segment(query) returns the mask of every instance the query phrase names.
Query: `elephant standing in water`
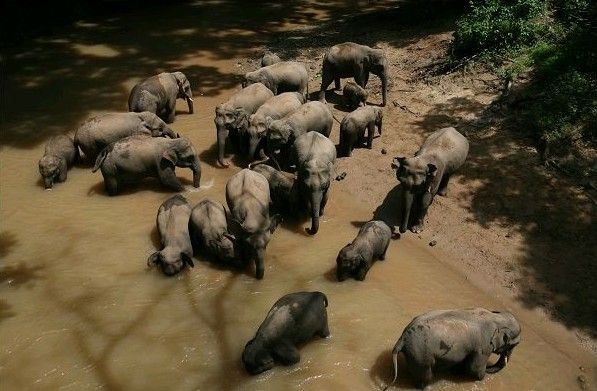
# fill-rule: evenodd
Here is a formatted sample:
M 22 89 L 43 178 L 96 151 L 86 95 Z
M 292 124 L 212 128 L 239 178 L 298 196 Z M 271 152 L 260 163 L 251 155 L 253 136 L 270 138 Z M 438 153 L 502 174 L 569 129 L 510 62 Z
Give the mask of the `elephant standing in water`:
M 38 165 L 40 173 L 43 179 L 45 189 L 52 189 L 54 181 L 62 182 L 66 181 L 68 168 L 77 160 L 78 155 L 76 147 L 70 137 L 65 135 L 59 135 L 51 138 L 46 145 L 44 155 L 39 161 Z
M 168 73 L 164 72 L 149 78 L 135 85 L 131 91 L 129 97 L 128 104 L 130 112 L 139 112 L 148 111 L 156 114 L 163 120 L 168 123 L 174 122 L 176 113 L 175 107 L 177 98 L 186 100 L 188 107 L 189 113 L 193 115 L 193 96 L 190 83 L 185 75 L 181 72 Z
M 121 139 L 137 134 L 143 134 L 155 137 L 164 137 L 175 138 L 180 137 L 166 123 L 155 114 L 151 112 L 146 111 L 144 112 L 121 112 L 107 113 L 96 116 L 89 119 L 85 122 L 76 130 L 74 139 L 75 143 L 85 156 L 86 160 L 92 163 L 96 160 L 98 154 L 108 145 Z
M 322 81 L 319 100 L 325 103 L 325 92 L 328 86 L 335 80 L 335 89 L 340 90 L 340 78 L 346 78 L 353 77 L 355 82 L 360 86 L 365 88 L 368 82 L 370 72 L 381 78 L 382 90 L 382 106 L 385 106 L 387 102 L 388 66 L 388 62 L 382 50 L 350 42 L 347 42 L 331 47 L 324 57 L 322 68 Z
M 505 367 L 514 349 L 520 342 L 521 327 L 513 315 L 508 312 L 490 311 L 482 308 L 455 310 L 436 310 L 415 317 L 405 329 L 394 347 L 392 354 L 394 371 L 393 385 L 397 378 L 397 356 L 401 351 L 405 356 L 409 371 L 415 379 L 417 387 L 424 388 L 433 380 L 433 368 L 440 367 L 447 368 L 464 363 L 469 372 L 481 381 L 487 373 L 496 373 Z M 499 354 L 500 358 L 496 364 L 489 366 L 487 364 L 491 354 Z
M 138 180 L 148 177 L 157 177 L 163 185 L 175 191 L 180 191 L 184 188 L 174 173 L 175 167 L 181 167 L 190 168 L 193 172 L 193 187 L 200 187 L 201 171 L 199 158 L 195 149 L 188 139 L 183 137 L 174 139 L 162 138 L 155 138 L 142 135 L 134 135 L 111 144 L 103 150 L 97 158 L 93 171 L 94 172 L 101 168 L 106 190 L 110 196 L 118 193 L 124 181 L 131 180 Z
M 236 243 L 242 262 L 254 260 L 256 269 L 256 279 L 262 279 L 264 275 L 264 261 L 266 248 L 273 233 L 281 220 L 279 215 L 270 216 L 269 207 L 271 202 L 268 182 L 264 176 L 248 169 L 244 169 L 238 173 L 232 176 L 226 185 L 226 199 L 231 213 L 230 228 L 236 239 Z
M 231 135 L 237 142 L 237 150 L 247 149 L 246 143 L 246 134 L 249 123 L 249 119 L 250 115 L 256 112 L 258 108 L 275 95 L 266 87 L 260 83 L 254 83 L 234 94 L 228 101 L 217 106 L 215 110 L 216 115 L 214 121 L 217 132 L 218 156 L 217 160 L 220 165 L 227 168 L 230 164 L 224 159 L 226 142 Z
M 465 161 L 468 154 L 469 146 L 468 140 L 453 127 L 441 129 L 431 134 L 426 140 L 415 156 L 411 158 L 399 157 L 393 159 L 392 168 L 396 169 L 396 176 L 402 186 L 402 220 L 400 226 L 400 232 L 404 233 L 409 227 L 412 232 L 419 233 L 424 229 L 424 219 L 436 193 L 444 197 L 447 193 L 447 188 L 450 177 Z M 413 223 L 411 224 L 411 215 L 413 215 Z
M 292 161 L 296 164 L 297 172 L 297 184 L 298 192 L 301 204 L 309 210 L 312 221 L 311 228 L 306 230 L 309 234 L 313 235 L 317 233 L 319 229 L 319 219 L 323 214 L 328 198 L 328 192 L 332 181 L 336 156 L 336 149 L 332 141 L 322 134 L 313 131 L 302 135 L 297 138 L 292 148 Z

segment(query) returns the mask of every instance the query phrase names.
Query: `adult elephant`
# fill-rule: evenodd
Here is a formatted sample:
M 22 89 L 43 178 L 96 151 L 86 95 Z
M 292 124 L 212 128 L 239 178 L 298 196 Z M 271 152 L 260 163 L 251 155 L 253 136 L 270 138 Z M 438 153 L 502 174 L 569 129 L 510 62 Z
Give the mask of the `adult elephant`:
M 186 100 L 190 114 L 194 113 L 193 106 L 193 97 L 190 83 L 185 75 L 181 72 L 177 72 L 169 73 L 165 72 L 148 78 L 134 86 L 129 96 L 128 104 L 130 112 L 138 112 L 149 111 L 156 114 L 163 120 L 168 123 L 174 122 L 176 112 L 175 107 L 177 98 Z
M 322 68 L 322 81 L 319 100 L 325 103 L 325 92 L 328 86 L 335 80 L 335 89 L 340 89 L 340 79 L 352 77 L 359 86 L 365 88 L 368 82 L 370 72 L 381 78 L 382 88 L 382 106 L 386 106 L 387 100 L 388 62 L 382 50 L 350 42 L 346 42 L 332 47 L 324 57 Z
M 283 92 L 288 92 L 297 91 L 304 95 L 308 95 L 308 73 L 305 65 L 299 62 L 291 61 L 282 61 L 245 74 L 245 80 L 242 87 L 255 83 L 262 83 L 272 91 L 276 95 Z
M 317 233 L 319 228 L 319 219 L 323 214 L 328 198 L 328 191 L 331 184 L 334 171 L 334 166 L 336 158 L 336 149 L 332 141 L 325 136 L 317 132 L 312 131 L 298 137 L 294 143 L 292 149 L 292 160 L 296 164 L 297 172 L 297 185 L 301 204 L 309 209 L 312 221 L 311 228 L 306 230 L 309 234 L 313 235 Z
M 175 191 L 182 191 L 183 187 L 175 174 L 175 167 L 181 167 L 190 168 L 193 172 L 193 187 L 200 187 L 201 171 L 199 158 L 195 149 L 188 139 L 182 137 L 174 139 L 162 138 L 154 138 L 142 135 L 134 135 L 118 141 L 109 145 L 98 156 L 93 171 L 101 170 L 104 180 L 105 188 L 109 195 L 116 195 L 124 181 L 139 180 L 148 177 L 157 177 L 163 185 Z
M 85 122 L 76 130 L 74 138 L 75 145 L 82 151 L 88 161 L 95 162 L 98 154 L 108 145 L 121 139 L 137 134 L 143 134 L 155 137 L 164 137 L 175 138 L 179 137 L 168 125 L 155 114 L 150 112 L 121 112 L 107 113 L 96 116 L 89 119 Z
M 275 95 L 267 87 L 260 83 L 255 83 L 244 88 L 233 95 L 228 101 L 217 106 L 215 110 L 215 117 L 214 121 L 217 132 L 218 156 L 218 162 L 221 166 L 228 167 L 229 163 L 224 158 L 226 142 L 229 138 L 231 131 L 238 142 L 239 147 L 245 137 L 249 122 L 249 117 L 263 104 Z
M 432 311 L 415 317 L 405 329 L 395 345 L 392 353 L 394 374 L 393 384 L 397 377 L 397 355 L 403 352 L 410 372 L 415 379 L 417 387 L 424 388 L 433 380 L 433 369 L 439 366 L 447 368 L 464 363 L 469 372 L 481 381 L 487 373 L 495 373 L 504 368 L 514 349 L 520 342 L 521 326 L 510 312 L 489 311 L 483 308 L 472 309 L 442 310 Z M 487 366 L 491 354 L 500 354 L 497 364 Z

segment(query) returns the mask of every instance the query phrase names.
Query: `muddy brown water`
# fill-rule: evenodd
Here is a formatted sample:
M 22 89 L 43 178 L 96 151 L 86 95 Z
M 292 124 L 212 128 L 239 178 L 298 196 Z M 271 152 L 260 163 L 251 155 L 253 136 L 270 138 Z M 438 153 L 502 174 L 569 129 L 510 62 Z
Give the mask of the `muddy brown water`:
M 169 279 L 145 266 L 146 259 L 158 246 L 154 217 L 160 204 L 172 194 L 149 182 L 112 198 L 104 193 L 100 175 L 83 166 L 72 168 L 67 182 L 45 192 L 38 179 L 37 163 L 48 135 L 41 125 L 33 143 L 20 143 L 18 138 L 36 115 L 49 121 L 53 133 L 67 131 L 87 117 L 103 110 L 124 109 L 128 90 L 138 78 L 123 76 L 113 95 L 97 107 L 76 94 L 65 93 L 58 102 L 51 99 L 56 82 L 25 87 L 21 80 L 35 81 L 25 67 L 16 71 L 6 87 L 16 98 L 2 131 L 10 136 L 0 152 L 0 257 L 0 382 L 3 390 L 48 389 L 103 389 L 252 390 L 289 389 L 321 390 L 342 389 L 376 389 L 391 379 L 390 350 L 406 324 L 417 314 L 433 309 L 481 306 L 493 309 L 511 309 L 522 321 L 523 339 L 505 370 L 478 383 L 454 374 L 442 375 L 432 389 L 571 390 L 595 384 L 595 358 L 580 350 L 573 337 L 562 328 L 502 297 L 480 290 L 445 264 L 441 253 L 424 245 L 411 235 L 391 243 L 386 261 L 375 264 L 364 282 L 348 281 L 340 284 L 334 281 L 335 258 L 340 248 L 354 237 L 360 223 L 369 220 L 376 205 L 359 204 L 334 189 L 319 233 L 312 238 L 304 233 L 305 224 L 287 224 L 276 231 L 267 251 L 265 279 L 257 282 L 251 269 L 241 274 L 200 260 L 194 269 Z M 301 348 L 301 363 L 291 367 L 279 367 L 253 378 L 245 373 L 239 360 L 243 349 L 274 302 L 285 293 L 316 289 L 328 295 L 331 338 L 314 340 Z M 172 128 L 190 139 L 202 154 L 203 168 L 202 189 L 192 189 L 190 171 L 176 170 L 186 183 L 184 194 L 193 205 L 206 196 L 224 202 L 224 183 L 241 168 L 215 169 L 213 109 L 236 89 L 229 76 L 221 76 L 227 82 L 200 84 L 208 94 L 197 96 L 194 115 L 187 115 L 184 102 L 179 102 L 179 114 Z M 205 22 L 178 32 L 175 36 L 193 40 L 196 50 L 169 56 L 166 66 L 178 69 L 201 65 L 224 75 L 234 75 L 237 59 L 220 57 L 217 50 L 235 48 L 237 54 L 256 55 L 264 31 L 239 30 L 237 35 L 214 30 L 214 25 L 232 23 L 243 11 L 233 7 L 224 11 L 208 6 L 188 15 Z M 82 43 L 66 39 L 70 54 L 49 66 L 56 71 L 83 61 L 105 61 L 117 68 L 122 54 L 117 33 L 87 33 Z M 342 4 L 332 8 L 316 8 L 317 3 L 304 6 L 303 18 L 327 18 L 334 12 L 347 12 Z M 128 19 L 128 28 L 140 32 L 145 28 L 142 16 Z M 41 43 L 31 52 L 51 57 L 54 46 Z M 412 389 L 409 375 L 401 368 L 398 388 Z M 32 111 L 27 100 L 33 93 L 49 102 L 47 107 L 38 101 Z M 273 31 L 291 27 L 304 21 L 299 19 L 268 27 Z M 80 85 L 95 85 L 104 70 Z M 257 16 L 267 18 L 279 11 L 274 9 Z M 54 112 L 61 107 L 74 107 L 72 112 Z M 154 65 L 153 74 L 164 68 Z M 36 67 L 35 55 L 28 60 Z M 237 40 L 248 37 L 244 45 Z M 82 109 L 81 100 L 90 106 Z

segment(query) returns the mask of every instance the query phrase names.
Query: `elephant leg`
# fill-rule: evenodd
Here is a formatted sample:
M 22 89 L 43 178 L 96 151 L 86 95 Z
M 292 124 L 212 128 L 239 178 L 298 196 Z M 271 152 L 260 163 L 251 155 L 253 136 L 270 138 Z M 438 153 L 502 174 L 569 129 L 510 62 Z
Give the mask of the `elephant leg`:
M 359 281 L 363 281 L 365 278 L 368 271 L 368 267 L 364 266 L 361 266 L 357 271 L 355 275 L 355 278 Z
M 273 347 L 272 351 L 273 355 L 278 362 L 284 365 L 292 365 L 298 363 L 300 360 L 300 354 L 296 347 L 292 344 L 284 341 L 285 342 L 280 342 Z
M 437 194 L 441 196 L 447 196 L 447 188 L 450 177 L 450 174 L 444 174 L 440 182 L 439 188 Z
M 335 77 L 334 82 L 335 80 L 335 90 L 340 90 L 341 88 L 341 81 L 339 77 Z
M 325 95 L 325 92 L 334 79 L 334 78 L 330 71 L 324 70 L 322 73 L 322 81 L 319 99 L 319 101 L 326 103 Z
M 324 309 L 323 319 L 322 320 L 322 324 L 321 328 L 317 334 L 322 338 L 326 338 L 330 336 L 330 333 L 328 323 L 327 313 Z
M 372 146 L 375 129 L 375 125 L 374 123 L 370 123 L 368 126 L 367 144 L 367 148 L 372 150 Z
M 323 194 L 321 203 L 320 207 L 319 216 L 323 216 L 324 214 L 324 210 L 328 200 L 328 190 L 326 190 Z
M 175 120 L 175 115 L 176 111 L 175 106 L 176 106 L 175 101 L 174 102 L 169 104 L 168 109 L 167 107 L 165 115 L 166 119 L 165 122 L 169 124 L 174 122 Z
M 418 212 L 416 216 L 416 220 L 414 224 L 411 228 L 411 231 L 415 233 L 421 233 L 424 229 L 424 219 L 426 215 L 428 208 L 433 200 L 433 196 L 430 192 L 425 192 L 421 198 L 418 207 Z
M 363 79 L 363 83 L 362 87 L 365 88 L 368 82 L 369 78 L 369 72 L 365 71 L 364 74 Z
M 67 179 L 67 170 L 65 169 L 63 170 L 61 170 L 58 177 L 58 182 L 65 182 Z
M 159 168 L 158 171 L 159 178 L 161 182 L 164 186 L 168 187 L 175 191 L 179 192 L 183 190 L 183 186 L 182 185 L 176 176 L 173 167 L 165 167 L 163 168 Z
M 388 242 L 379 258 L 379 260 L 383 261 L 384 259 L 385 261 L 387 251 L 389 247 L 390 241 L 388 241 Z
M 488 358 L 487 356 L 482 354 L 478 352 L 474 352 L 471 356 L 468 357 L 467 361 L 468 370 L 470 371 L 471 375 L 475 376 L 478 380 L 482 380 L 485 376 L 486 372 L 486 366 Z
M 417 388 L 421 389 L 425 389 L 432 381 L 433 377 L 432 366 L 430 365 L 424 365 L 417 363 L 412 363 L 408 362 L 409 371 L 415 380 Z
M 263 279 L 264 275 L 264 250 L 258 250 L 254 262 L 255 262 L 256 272 L 256 278 L 260 280 Z
M 104 183 L 105 189 L 110 196 L 116 195 L 118 192 L 118 179 L 114 176 L 106 176 L 105 174 L 104 179 Z

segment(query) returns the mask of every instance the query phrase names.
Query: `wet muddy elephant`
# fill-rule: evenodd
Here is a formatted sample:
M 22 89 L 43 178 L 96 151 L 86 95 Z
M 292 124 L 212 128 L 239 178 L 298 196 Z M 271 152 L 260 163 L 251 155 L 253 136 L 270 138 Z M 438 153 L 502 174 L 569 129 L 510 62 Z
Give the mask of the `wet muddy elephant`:
M 86 121 L 76 130 L 74 139 L 75 143 L 85 156 L 88 162 L 94 163 L 99 153 L 108 145 L 121 139 L 137 134 L 143 134 L 155 137 L 164 137 L 175 138 L 179 137 L 166 123 L 155 114 L 150 112 L 118 112 L 102 114 L 91 118 Z
M 68 168 L 74 164 L 78 157 L 78 153 L 73 141 L 69 136 L 63 135 L 51 137 L 46 145 L 43 157 L 39 160 L 38 167 L 43 180 L 45 189 L 52 189 L 54 182 L 65 182 L 67 178 L 67 174 Z
M 264 264 L 266 248 L 273 233 L 281 220 L 279 215 L 270 216 L 269 207 L 271 202 L 268 182 L 264 176 L 248 169 L 244 169 L 238 173 L 232 176 L 226 184 L 226 200 L 231 213 L 230 220 L 230 229 L 236 239 L 236 244 L 241 260 L 245 264 L 253 260 L 255 264 L 257 279 L 263 279 L 265 268 Z
M 300 353 L 296 346 L 307 342 L 315 336 L 326 338 L 330 335 L 328 324 L 327 311 L 328 301 L 326 295 L 320 292 L 298 292 L 285 295 L 274 304 L 258 329 L 254 338 L 247 343 L 242 354 L 242 361 L 246 370 L 253 376 L 273 368 L 275 362 L 285 365 L 292 365 L 300 362 Z
M 200 187 L 201 171 L 199 158 L 195 149 L 188 139 L 183 137 L 174 139 L 164 138 L 155 138 L 142 135 L 134 135 L 118 141 L 109 145 L 99 154 L 92 172 L 101 169 L 106 190 L 109 195 L 116 195 L 125 181 L 138 181 L 147 177 L 157 177 L 163 185 L 175 191 L 180 191 L 184 188 L 175 174 L 175 167 L 190 168 L 193 172 L 193 187 Z
M 169 73 L 165 72 L 148 78 L 134 86 L 130 93 L 128 103 L 129 111 L 134 112 L 139 112 L 148 111 L 154 113 L 167 123 L 174 123 L 176 112 L 176 101 L 178 98 L 186 100 L 190 114 L 194 113 L 193 104 L 193 96 L 190 83 L 185 75 L 181 72 L 177 72 Z
M 325 92 L 328 86 L 335 80 L 335 89 L 340 89 L 340 79 L 352 77 L 359 86 L 365 88 L 368 82 L 369 74 L 372 73 L 380 78 L 382 86 L 382 106 L 386 106 L 387 100 L 388 76 L 388 62 L 382 50 L 350 42 L 346 42 L 331 47 L 324 57 L 322 68 L 322 81 L 319 100 L 325 103 Z
M 327 203 L 329 190 L 335 170 L 334 166 L 336 158 L 336 149 L 332 141 L 322 134 L 313 131 L 302 135 L 297 138 L 293 145 L 291 154 L 292 160 L 296 165 L 297 173 L 297 187 L 301 206 L 305 207 L 310 213 L 312 223 L 310 228 L 305 230 L 312 235 L 318 233 L 320 216 L 324 215 L 324 209 Z
M 229 163 L 224 158 L 227 140 L 232 139 L 236 140 L 237 151 L 248 149 L 246 134 L 249 124 L 249 119 L 250 115 L 256 112 L 258 108 L 275 95 L 266 87 L 260 83 L 256 83 L 250 85 L 235 93 L 228 101 L 217 106 L 215 110 L 215 117 L 214 121 L 217 133 L 218 155 L 217 159 L 219 164 L 224 167 L 228 167 Z
M 439 366 L 447 368 L 463 364 L 473 376 L 482 381 L 486 373 L 495 373 L 504 368 L 514 349 L 520 342 L 521 326 L 510 312 L 490 311 L 482 308 L 446 310 L 436 310 L 415 317 L 405 329 L 395 345 L 392 353 L 394 372 L 392 384 L 396 381 L 398 368 L 397 361 L 398 354 L 402 352 L 405 357 L 409 371 L 414 378 L 418 388 L 424 388 L 432 382 L 434 369 Z M 487 366 L 491 354 L 500 354 L 497 364 Z
M 147 262 L 149 267 L 156 266 L 160 267 L 163 273 L 169 276 L 177 274 L 186 266 L 195 267 L 192 258 L 193 253 L 189 231 L 189 219 L 191 215 L 191 208 L 188 202 L 184 196 L 177 194 L 164 201 L 158 211 L 156 222 L 163 249 L 150 255 Z
M 258 108 L 256 112 L 249 117 L 248 135 L 249 141 L 249 148 L 248 153 L 250 159 L 255 159 L 258 149 L 263 150 L 266 137 L 267 121 L 276 120 L 286 117 L 300 107 L 305 101 L 304 96 L 297 92 L 286 92 L 268 99 L 263 105 Z
M 218 260 L 226 264 L 235 264 L 235 247 L 234 243 L 236 239 L 228 230 L 226 211 L 223 205 L 210 199 L 205 198 L 193 207 L 189 226 L 190 226 L 192 242 L 197 244 Z
M 443 196 L 447 195 L 447 188 L 450 177 L 455 171 L 463 165 L 468 154 L 469 146 L 468 140 L 454 128 L 444 128 L 430 134 L 413 158 L 397 157 L 393 159 L 392 168 L 396 170 L 396 176 L 402 187 L 402 220 L 400 224 L 400 232 L 404 233 L 408 229 L 416 233 L 421 232 L 424 228 L 424 220 L 428 209 L 437 193 Z
M 254 83 L 262 83 L 272 91 L 276 95 L 285 92 L 289 92 L 296 91 L 302 94 L 306 97 L 308 94 L 308 73 L 305 65 L 299 62 L 291 61 L 282 61 L 245 74 L 245 80 L 243 83 L 243 88 Z

